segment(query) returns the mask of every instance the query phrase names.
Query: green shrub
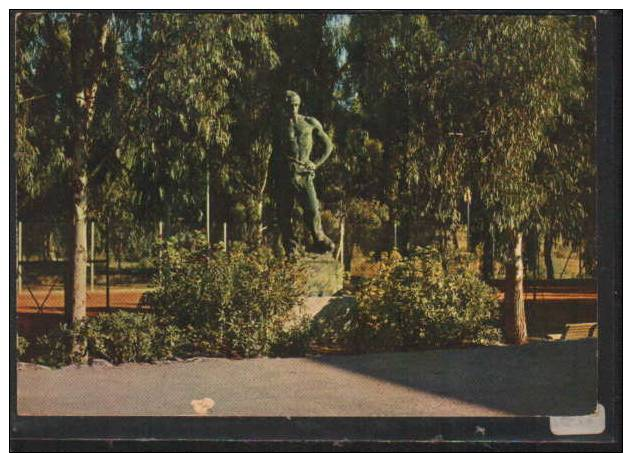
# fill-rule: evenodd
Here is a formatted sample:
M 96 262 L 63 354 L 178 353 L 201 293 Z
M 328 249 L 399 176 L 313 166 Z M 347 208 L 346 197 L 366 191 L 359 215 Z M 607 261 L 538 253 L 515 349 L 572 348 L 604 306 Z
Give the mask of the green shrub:
M 361 343 L 363 339 L 358 338 L 360 331 L 358 322 L 359 320 L 358 307 L 356 301 L 350 297 L 340 297 L 333 299 L 321 310 L 316 314 L 312 321 L 311 330 L 311 336 L 316 345 L 322 347 L 340 349 L 348 351 L 357 349 L 357 345 Z
M 494 290 L 479 279 L 473 268 L 470 255 L 453 252 L 440 253 L 434 248 L 419 248 L 410 257 L 402 258 L 396 253 L 386 256 L 380 264 L 377 275 L 364 284 L 358 292 L 355 324 L 350 333 L 356 346 L 361 349 L 380 350 L 405 349 L 421 347 L 493 342 L 501 338 L 497 324 L 499 317 L 499 302 Z
M 310 316 L 304 316 L 295 323 L 283 330 L 278 334 L 274 343 L 270 349 L 270 355 L 287 357 L 290 356 L 303 356 L 309 352 L 313 336 L 312 323 Z
M 114 363 L 131 362 L 148 362 L 173 358 L 182 347 L 185 340 L 182 331 L 174 326 L 169 326 L 159 323 L 154 315 L 145 313 L 133 313 L 125 311 L 116 311 L 88 319 L 71 329 L 63 324 L 48 334 L 40 337 L 36 340 L 35 351 L 36 362 L 50 366 L 59 366 L 82 361 L 87 358 L 91 359 L 98 358 L 107 360 Z
M 152 314 L 144 313 L 133 313 L 125 311 L 116 311 L 89 319 L 76 329 L 79 337 L 85 344 L 85 350 L 90 358 L 102 358 L 114 363 L 131 362 L 148 362 L 173 358 L 182 346 L 185 340 L 182 331 L 175 326 L 167 325 L 158 322 L 157 318 Z
M 29 349 L 29 343 L 27 339 L 19 335 L 17 335 L 16 342 L 16 348 L 17 360 L 22 360 L 26 357 L 28 349 Z
M 189 233 L 175 236 L 166 241 L 160 252 L 158 263 L 157 289 L 144 295 L 141 304 L 147 306 L 161 321 L 185 329 L 190 341 L 190 353 L 199 353 L 246 357 L 268 354 L 291 316 L 292 308 L 298 304 L 303 293 L 304 281 L 300 267 L 296 261 L 277 257 L 267 248 L 247 249 L 243 244 L 233 243 L 227 253 L 219 249 L 211 250 L 207 248 L 205 236 L 201 233 Z
M 58 328 L 54 329 L 50 332 L 35 339 L 34 345 L 32 347 L 32 353 L 35 362 L 43 365 L 57 367 L 80 361 L 85 357 L 85 342 L 81 341 L 77 329 L 70 329 L 66 324 L 61 324 Z M 76 340 L 80 348 L 72 350 L 73 340 Z

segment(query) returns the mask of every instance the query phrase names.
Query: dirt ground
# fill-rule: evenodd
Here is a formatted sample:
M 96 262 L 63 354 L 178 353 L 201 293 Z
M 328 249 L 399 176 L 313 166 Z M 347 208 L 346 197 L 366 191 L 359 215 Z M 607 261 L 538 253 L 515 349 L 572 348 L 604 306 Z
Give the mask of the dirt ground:
M 597 296 L 594 280 L 557 280 L 549 281 L 527 282 L 525 295 L 528 326 L 530 336 L 542 337 L 549 333 L 560 333 L 565 323 L 597 321 Z M 42 288 L 30 292 L 24 289 L 18 298 L 17 311 L 17 325 L 19 334 L 31 338 L 43 333 L 63 320 L 63 291 L 57 290 L 50 293 Z M 119 309 L 136 310 L 142 294 L 150 288 L 111 288 L 110 293 L 110 309 Z M 92 316 L 108 311 L 105 289 L 100 289 L 94 292 L 88 291 L 88 315 Z M 501 285 L 497 283 L 499 290 L 499 297 L 502 297 Z M 42 310 L 37 310 L 39 304 Z

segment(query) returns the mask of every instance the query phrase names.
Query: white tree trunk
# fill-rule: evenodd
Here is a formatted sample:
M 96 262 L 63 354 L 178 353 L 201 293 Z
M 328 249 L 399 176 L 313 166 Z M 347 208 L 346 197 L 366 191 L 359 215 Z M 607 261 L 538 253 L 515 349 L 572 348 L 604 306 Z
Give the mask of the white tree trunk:
M 82 187 L 76 187 L 75 199 L 73 205 L 72 245 L 69 258 L 70 272 L 72 281 L 71 286 L 71 293 L 66 300 L 66 319 L 69 324 L 73 325 L 86 317 L 87 287 L 86 281 L 87 273 L 87 191 L 85 185 L 88 178 L 84 176 L 79 178 Z
M 523 344 L 527 342 L 527 331 L 523 283 L 524 277 L 522 254 L 522 233 L 513 233 L 512 241 L 507 262 L 505 266 L 505 274 L 506 284 L 503 307 L 504 331 L 505 338 L 508 343 L 517 344 Z

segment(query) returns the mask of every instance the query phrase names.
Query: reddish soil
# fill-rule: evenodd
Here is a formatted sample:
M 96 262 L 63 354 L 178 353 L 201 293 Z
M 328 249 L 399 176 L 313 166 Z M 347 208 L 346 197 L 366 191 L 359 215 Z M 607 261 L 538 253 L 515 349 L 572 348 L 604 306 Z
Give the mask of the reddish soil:
M 55 290 L 48 294 L 48 290 L 38 289 L 31 292 L 24 290 L 19 294 L 17 306 L 17 329 L 20 334 L 29 338 L 38 336 L 57 326 L 63 320 L 64 308 L 64 295 L 63 290 Z M 138 302 L 147 288 L 130 288 L 120 289 L 110 289 L 110 309 L 117 309 L 138 310 Z M 100 313 L 108 311 L 106 300 L 106 292 L 103 290 L 88 291 L 87 304 L 87 310 L 88 316 L 95 316 Z M 39 304 L 41 309 L 37 310 Z
M 525 296 L 527 305 L 527 317 L 530 335 L 542 335 L 563 330 L 564 323 L 596 321 L 596 305 L 597 297 L 594 280 L 564 280 L 551 282 L 541 281 L 527 283 Z M 47 289 L 36 289 L 32 295 L 26 289 L 18 296 L 17 313 L 17 325 L 19 334 L 29 337 L 40 335 L 63 320 L 63 291 L 59 290 L 52 291 L 47 299 Z M 138 310 L 138 303 L 142 295 L 148 288 L 116 288 L 110 290 L 110 309 Z M 88 292 L 88 317 L 107 311 L 105 289 Z M 38 310 L 33 295 L 41 305 L 46 298 L 42 309 Z M 498 281 L 499 297 L 502 297 L 502 287 Z

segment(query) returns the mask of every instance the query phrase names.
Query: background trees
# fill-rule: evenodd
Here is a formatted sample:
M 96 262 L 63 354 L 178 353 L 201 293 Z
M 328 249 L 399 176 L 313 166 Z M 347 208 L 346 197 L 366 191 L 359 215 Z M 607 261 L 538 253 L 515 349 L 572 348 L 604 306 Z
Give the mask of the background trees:
M 399 244 L 404 253 L 412 246 L 434 244 L 446 251 L 464 222 L 464 192 L 472 191 L 470 246 L 483 245 L 483 274 L 492 279 L 494 254 L 504 262 L 506 337 L 517 343 L 527 338 L 522 295 L 522 249 L 528 257 L 543 244 L 547 257 L 554 241 L 565 241 L 581 254 L 584 274 L 594 268 L 593 49 L 594 25 L 591 18 L 551 16 L 423 16 L 388 14 L 353 15 L 177 14 L 26 14 L 18 15 L 16 29 L 16 151 L 19 217 L 25 220 L 54 219 L 75 225 L 68 240 L 73 287 L 68 289 L 68 320 L 81 319 L 85 305 L 85 223 L 87 216 L 113 222 L 121 239 L 154 227 L 147 224 L 164 219 L 167 232 L 181 228 L 209 228 L 210 241 L 217 241 L 222 222 L 230 223 L 231 238 L 259 244 L 274 236 L 273 186 L 269 173 L 278 98 L 289 88 L 302 94 L 304 113 L 318 118 L 333 138 L 337 149 L 317 177 L 320 197 L 335 218 L 348 218 L 347 242 L 378 251 L 392 247 L 392 224 L 399 224 Z
M 581 19 L 546 17 L 490 17 L 481 18 L 464 18 L 459 25 L 461 36 L 468 44 L 459 55 L 461 62 L 475 64 L 462 80 L 461 90 L 476 93 L 470 120 L 482 131 L 467 147 L 469 158 L 467 183 L 480 201 L 478 212 L 483 214 L 481 220 L 502 239 L 499 243 L 507 255 L 505 267 L 506 284 L 504 309 L 505 335 L 509 341 L 524 342 L 527 336 L 522 289 L 523 267 L 522 259 L 523 235 L 530 229 L 550 229 L 555 223 L 555 216 L 542 214 L 544 210 L 564 211 L 563 229 L 570 232 L 580 200 L 573 200 L 567 184 L 578 173 L 573 162 L 584 160 L 589 142 L 575 141 L 575 147 L 562 150 L 552 138 L 551 131 L 563 124 L 570 125 L 579 120 L 571 112 L 588 101 L 583 79 L 591 70 L 582 65 L 582 54 L 587 44 L 578 29 Z M 582 192 L 588 186 L 573 186 Z

